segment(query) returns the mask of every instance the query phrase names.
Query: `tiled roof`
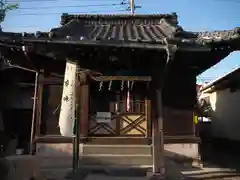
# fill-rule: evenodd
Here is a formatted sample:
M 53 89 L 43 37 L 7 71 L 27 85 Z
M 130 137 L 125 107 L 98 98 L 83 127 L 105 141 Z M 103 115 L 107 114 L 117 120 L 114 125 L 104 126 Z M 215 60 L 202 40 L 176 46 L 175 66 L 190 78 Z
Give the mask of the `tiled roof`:
M 236 28 L 232 30 L 219 31 L 209 32 L 200 32 L 196 33 L 197 37 L 196 38 L 197 41 L 201 43 L 205 43 L 220 42 L 237 40 L 239 39 L 240 41 L 240 28 Z
M 185 45 L 192 47 L 195 45 L 203 47 L 207 45 L 206 49 L 210 48 L 214 49 L 218 48 L 229 49 L 229 51 L 240 50 L 240 28 L 236 28 L 232 30 L 225 31 L 205 32 L 194 32 L 184 31 L 183 28 L 178 25 L 178 16 L 173 12 L 172 14 L 148 15 L 133 15 L 135 16 L 127 15 L 75 15 L 63 14 L 61 20 L 61 26 L 53 29 L 49 32 L 23 33 L 10 33 L 0 32 L 0 42 L 5 44 L 10 43 L 14 44 L 19 43 L 49 43 L 85 45 L 110 46 L 148 48 L 162 48 L 165 46 L 157 46 L 159 45 L 169 43 L 169 44 Z
M 211 82 L 210 82 L 205 85 L 201 87 L 200 91 L 202 92 L 211 87 L 217 84 L 219 84 L 225 80 L 234 79 L 235 76 L 235 79 L 239 79 L 240 75 L 240 67 L 238 67 L 236 68 L 231 71 L 227 73 L 222 76 L 219 77 L 215 79 Z
M 160 19 L 166 19 L 169 21 L 170 21 L 175 24 L 178 24 L 178 17 L 176 13 L 166 14 L 138 14 L 133 16 L 124 14 L 120 14 L 110 15 L 112 14 L 106 15 L 101 14 L 97 15 L 88 15 L 84 14 L 80 15 L 73 15 L 65 13 L 61 16 L 61 25 L 64 25 L 69 23 L 70 21 L 75 20 L 79 20 L 85 23 L 89 23 L 108 24 L 120 24 L 124 23 L 125 24 L 129 22 L 136 23 L 146 24 L 147 23 L 158 23 Z
M 188 44 L 197 44 L 202 45 L 214 43 L 227 43 L 232 42 L 235 40 L 240 40 L 240 28 L 236 28 L 232 30 L 226 31 L 204 32 L 192 32 L 184 31 L 183 28 L 178 25 L 178 18 L 175 12 L 171 14 L 147 15 L 137 15 L 133 16 L 129 15 L 75 15 L 63 14 L 61 18 L 61 22 L 62 26 L 58 28 L 52 29 L 51 33 L 54 33 L 56 37 L 63 38 L 70 37 L 74 40 L 81 40 L 85 39 L 87 40 L 94 41 L 123 42 L 121 41 L 127 42 L 152 43 L 163 44 L 166 39 Z
M 166 37 L 170 39 L 183 32 L 183 29 L 178 25 L 177 18 L 177 14 L 167 14 L 165 15 L 138 15 L 134 16 L 126 15 L 81 15 L 77 16 L 71 15 L 63 15 L 61 20 L 62 26 L 58 28 L 52 29 L 51 32 L 54 33 L 54 36 L 61 38 L 69 36 L 74 40 L 86 39 L 96 41 L 96 40 L 111 41 L 137 42 L 159 43 L 163 42 Z

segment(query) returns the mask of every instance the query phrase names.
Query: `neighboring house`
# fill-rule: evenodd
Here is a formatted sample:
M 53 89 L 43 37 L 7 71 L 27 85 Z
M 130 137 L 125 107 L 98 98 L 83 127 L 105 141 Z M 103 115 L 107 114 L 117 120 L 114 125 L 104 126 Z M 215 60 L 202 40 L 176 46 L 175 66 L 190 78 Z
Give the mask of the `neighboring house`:
M 240 112 L 239 108 L 240 102 L 240 68 L 238 68 L 217 79 L 212 82 L 207 84 L 200 89 L 200 101 L 204 102 L 204 110 L 211 120 L 211 131 L 213 137 L 218 138 L 222 138 L 232 140 L 240 140 L 240 133 L 239 129 L 240 125 Z

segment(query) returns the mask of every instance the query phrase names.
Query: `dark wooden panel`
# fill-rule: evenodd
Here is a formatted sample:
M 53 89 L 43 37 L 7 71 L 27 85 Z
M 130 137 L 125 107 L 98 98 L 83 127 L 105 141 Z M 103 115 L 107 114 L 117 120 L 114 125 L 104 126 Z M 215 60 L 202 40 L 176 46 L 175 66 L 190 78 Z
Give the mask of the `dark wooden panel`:
M 100 137 L 89 137 L 86 142 L 88 144 L 100 144 L 104 145 L 105 143 L 105 145 L 112 144 L 134 144 L 132 145 L 137 144 L 135 145 L 140 144 L 151 144 L 151 140 L 147 139 L 149 138 L 145 138 L 137 137 L 139 138 L 129 137 L 111 137 L 113 138 L 106 137 L 108 138 Z
M 164 135 L 169 136 L 177 136 L 190 135 L 194 135 L 195 133 L 194 127 L 195 129 L 194 123 L 193 110 L 174 109 L 172 108 L 164 108 L 164 120 L 163 124 L 164 128 Z
M 44 93 L 43 105 L 44 106 L 42 116 L 42 122 L 44 125 L 44 129 L 42 129 L 41 134 L 45 135 L 48 134 L 60 135 L 60 133 L 58 125 L 59 117 L 60 107 L 62 92 L 62 85 L 43 85 L 44 89 L 43 88 Z

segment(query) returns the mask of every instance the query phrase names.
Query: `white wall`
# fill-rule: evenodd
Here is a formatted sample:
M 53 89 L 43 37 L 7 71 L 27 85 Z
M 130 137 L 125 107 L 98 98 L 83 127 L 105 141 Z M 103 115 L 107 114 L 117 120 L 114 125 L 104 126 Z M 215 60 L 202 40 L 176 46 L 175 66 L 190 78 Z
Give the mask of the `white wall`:
M 213 136 L 221 138 L 227 138 L 233 140 L 240 140 L 240 89 L 235 92 L 230 92 L 230 89 L 224 89 L 226 90 L 221 90 L 214 92 L 210 94 L 210 100 L 213 111 L 212 118 L 212 132 Z

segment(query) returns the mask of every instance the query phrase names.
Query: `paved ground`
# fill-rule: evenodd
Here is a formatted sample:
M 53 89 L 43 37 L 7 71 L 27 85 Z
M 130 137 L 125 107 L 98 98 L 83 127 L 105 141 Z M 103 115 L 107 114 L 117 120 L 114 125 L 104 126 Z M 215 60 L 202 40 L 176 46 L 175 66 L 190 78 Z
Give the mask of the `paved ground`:
M 178 180 L 182 179 L 191 180 L 240 180 L 240 151 L 227 151 L 222 148 L 215 148 L 207 143 L 202 149 L 202 154 L 204 162 L 204 168 L 202 169 L 186 167 L 181 164 L 177 164 L 171 161 L 167 161 L 167 175 L 169 180 Z M 148 178 L 143 176 L 135 177 L 131 177 L 123 176 L 129 174 L 126 172 L 120 173 L 116 176 L 112 175 L 107 175 L 106 173 L 102 172 L 95 171 L 94 173 L 86 173 L 80 174 L 82 180 L 141 180 L 147 180 Z M 71 170 L 61 169 L 56 170 L 48 170 L 43 173 L 45 178 L 51 180 L 64 180 L 65 175 Z
M 85 180 L 136 180 L 148 180 L 151 175 L 151 174 L 148 169 L 132 169 L 134 168 L 129 169 L 107 168 L 104 171 L 102 168 L 98 169 L 86 169 L 80 168 L 80 170 L 76 173 L 72 179 L 75 180 L 80 180 L 78 179 Z M 67 169 L 47 169 L 43 171 L 42 170 L 43 179 L 56 180 L 61 180 L 65 179 L 66 175 L 71 171 L 70 169 L 66 170 Z M 170 177 L 167 179 L 173 180 L 171 179 L 176 180 L 175 179 L 179 180 L 179 177 L 182 177 L 182 175 L 178 169 L 172 161 L 167 160 L 166 163 L 167 168 L 166 169 L 167 176 Z
M 193 180 L 240 180 L 240 173 L 236 170 L 233 168 L 227 168 L 219 167 L 216 165 L 205 165 L 205 169 L 201 169 L 185 167 L 182 165 L 173 163 L 172 165 L 168 166 L 167 174 L 168 180 L 181 180 L 179 179 Z M 128 176 L 124 172 L 121 176 L 117 175 L 116 176 L 112 175 L 108 175 L 104 173 L 99 172 L 95 172 L 93 173 L 86 174 L 82 174 L 76 179 L 87 180 L 145 180 L 150 179 L 147 177 L 140 176 L 138 177 L 134 177 Z M 65 178 L 66 174 L 71 170 L 61 169 L 51 169 L 53 170 L 48 170 L 44 172 L 44 177 L 46 177 L 42 179 L 49 180 L 65 180 Z
M 224 168 L 210 167 L 204 168 L 203 170 L 186 168 L 187 167 L 181 167 L 181 165 L 178 166 L 178 167 L 181 172 L 178 169 L 174 168 L 174 172 L 170 172 L 167 179 L 170 180 L 178 180 L 182 179 L 191 180 L 233 180 L 238 179 L 240 180 L 240 173 L 237 172 L 231 169 Z M 145 180 L 150 179 L 147 177 L 139 177 L 119 176 L 111 176 L 99 173 L 100 174 L 94 173 L 93 174 L 89 174 L 79 179 L 90 180 Z M 53 170 L 50 172 L 51 171 L 45 172 L 45 180 L 65 180 L 64 176 L 65 177 L 67 173 L 67 171 L 61 170 Z
M 215 146 L 216 145 L 206 143 L 206 144 L 202 145 L 201 151 L 202 153 L 204 168 L 202 169 L 194 169 L 181 166 L 183 165 L 178 165 L 180 171 L 184 174 L 185 178 L 185 179 L 216 180 L 240 180 L 240 151 L 236 150 L 236 148 L 232 147 L 232 148 L 224 144 Z

